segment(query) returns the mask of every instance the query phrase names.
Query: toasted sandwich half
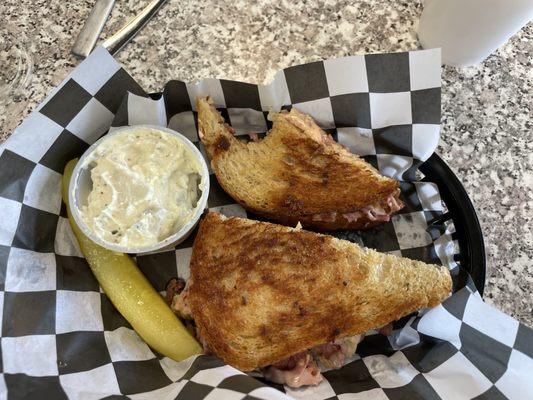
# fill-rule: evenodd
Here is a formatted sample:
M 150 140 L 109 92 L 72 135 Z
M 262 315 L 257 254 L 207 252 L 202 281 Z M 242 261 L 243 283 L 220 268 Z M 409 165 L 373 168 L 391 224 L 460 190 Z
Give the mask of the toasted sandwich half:
M 361 337 L 367 331 L 380 328 L 418 309 L 436 306 L 448 296 L 451 290 L 451 277 L 447 268 L 380 253 L 343 240 L 295 228 L 234 217 L 228 218 L 216 213 L 208 213 L 202 221 L 194 243 L 190 265 L 191 275 L 186 288 L 180 293 L 173 293 L 172 308 L 183 318 L 194 318 L 197 335 L 207 349 L 229 364 L 244 371 L 262 370 L 267 379 L 297 387 L 320 382 L 321 378 L 319 366 L 330 368 L 340 367 L 345 357 L 352 356 Z
M 390 215 L 403 207 L 399 197 L 400 193 L 398 181 L 382 175 L 368 163 L 336 142 L 317 125 L 312 118 L 293 108 L 290 112 L 270 113 L 274 127 L 264 139 L 245 143 L 235 138 L 232 128 L 226 123 L 209 98 L 199 98 L 197 102 L 199 135 L 211 160 L 211 165 L 221 186 L 239 203 L 249 210 L 264 217 L 289 225 L 294 225 L 299 221 L 303 226 L 323 230 L 352 229 L 367 229 L 390 219 Z

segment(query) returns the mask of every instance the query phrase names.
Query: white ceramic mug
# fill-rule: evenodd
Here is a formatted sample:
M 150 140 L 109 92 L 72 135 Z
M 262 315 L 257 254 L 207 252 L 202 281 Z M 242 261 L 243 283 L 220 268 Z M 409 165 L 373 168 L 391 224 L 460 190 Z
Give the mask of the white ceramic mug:
M 533 17 L 533 0 L 424 0 L 424 10 L 420 19 L 418 35 L 420 42 L 424 48 L 442 47 L 442 60 L 444 64 L 455 66 L 466 66 L 480 63 L 530 21 Z

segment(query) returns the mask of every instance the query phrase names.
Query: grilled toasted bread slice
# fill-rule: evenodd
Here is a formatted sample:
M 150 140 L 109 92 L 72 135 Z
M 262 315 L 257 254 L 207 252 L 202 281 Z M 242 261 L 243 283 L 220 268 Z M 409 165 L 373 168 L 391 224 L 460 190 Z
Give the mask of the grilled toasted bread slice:
M 380 327 L 421 308 L 436 306 L 447 297 L 451 289 L 450 273 L 446 268 L 381 253 L 329 236 L 269 223 L 237 218 L 227 218 L 216 213 L 208 213 L 202 221 L 194 243 L 191 262 L 191 277 L 187 291 L 188 304 L 197 325 L 199 335 L 212 351 L 227 363 L 245 371 L 263 367 L 320 344 Z
M 398 182 L 382 175 L 369 164 L 340 145 L 316 125 L 312 118 L 293 108 L 290 112 L 271 113 L 270 117 L 273 121 L 273 129 L 262 141 L 244 143 L 234 137 L 232 128 L 227 124 L 208 98 L 199 98 L 197 102 L 199 135 L 211 160 L 211 165 L 221 186 L 238 202 L 250 211 L 267 218 L 286 224 L 295 225 L 298 221 L 305 227 L 311 227 L 319 230 L 358 229 L 369 228 L 389 219 L 391 214 L 404 206 L 399 198 L 400 191 Z

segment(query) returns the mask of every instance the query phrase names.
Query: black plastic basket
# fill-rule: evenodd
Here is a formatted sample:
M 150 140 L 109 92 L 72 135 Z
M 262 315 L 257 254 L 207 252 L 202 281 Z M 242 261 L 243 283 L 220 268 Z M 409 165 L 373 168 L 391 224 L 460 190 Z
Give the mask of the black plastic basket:
M 483 295 L 485 282 L 486 262 L 484 241 L 480 224 L 473 205 L 467 193 L 459 180 L 443 159 L 435 153 L 418 168 L 424 175 L 423 181 L 433 182 L 438 186 L 442 200 L 446 203 L 447 211 L 442 216 L 432 222 L 432 225 L 442 224 L 451 219 L 455 227 L 455 231 L 452 235 L 452 239 L 458 240 L 460 251 L 454 258 L 471 276 L 480 294 Z

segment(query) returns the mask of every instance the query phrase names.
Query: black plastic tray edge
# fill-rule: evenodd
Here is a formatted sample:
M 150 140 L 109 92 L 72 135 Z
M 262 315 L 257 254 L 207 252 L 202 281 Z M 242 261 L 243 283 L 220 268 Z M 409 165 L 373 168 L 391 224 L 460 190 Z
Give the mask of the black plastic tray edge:
M 426 176 L 422 181 L 426 180 L 437 184 L 442 199 L 445 203 L 453 220 L 456 232 L 454 236 L 458 241 L 461 253 L 459 260 L 461 266 L 467 270 L 471 276 L 480 294 L 483 295 L 485 283 L 486 269 L 486 258 L 484 240 L 480 224 L 474 207 L 465 189 L 455 174 L 448 166 L 444 160 L 435 153 L 419 167 L 420 171 Z

